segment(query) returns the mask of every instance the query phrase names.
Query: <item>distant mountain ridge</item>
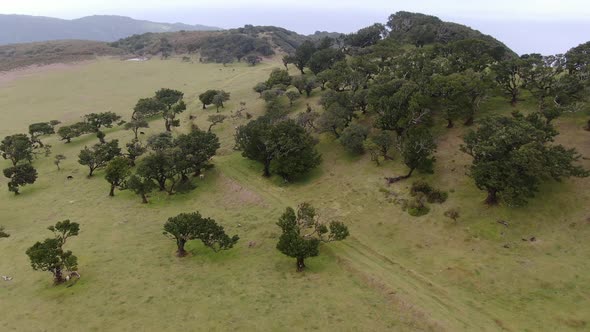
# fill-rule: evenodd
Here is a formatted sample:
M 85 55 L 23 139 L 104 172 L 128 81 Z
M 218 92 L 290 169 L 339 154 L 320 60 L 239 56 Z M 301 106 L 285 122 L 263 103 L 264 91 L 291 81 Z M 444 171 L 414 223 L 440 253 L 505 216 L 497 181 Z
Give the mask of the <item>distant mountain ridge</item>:
M 68 20 L 48 17 L 21 15 L 6 15 L 0 14 L 0 45 L 5 44 L 23 43 L 56 40 L 85 40 L 111 42 L 137 34 L 152 32 L 156 33 L 182 31 L 208 31 L 221 30 L 220 28 L 201 25 L 191 25 L 180 23 L 162 23 L 143 20 L 137 20 L 129 17 L 109 15 L 98 15 L 83 17 L 78 19 Z

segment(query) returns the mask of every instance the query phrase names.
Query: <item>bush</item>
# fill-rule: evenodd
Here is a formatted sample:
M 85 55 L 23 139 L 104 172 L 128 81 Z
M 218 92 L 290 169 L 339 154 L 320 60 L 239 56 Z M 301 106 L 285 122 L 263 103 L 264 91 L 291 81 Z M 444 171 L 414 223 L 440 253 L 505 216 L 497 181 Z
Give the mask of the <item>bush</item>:
M 453 208 L 450 209 L 444 212 L 444 216 L 445 216 L 455 221 L 460 217 L 460 214 L 458 210 L 459 209 Z
M 420 181 L 415 181 L 412 185 L 410 192 L 412 196 L 416 196 L 420 193 L 425 194 L 428 203 L 444 203 L 448 197 L 448 193 L 443 191 L 438 190 L 429 185 L 427 182 L 419 180 Z
M 428 214 L 430 210 L 426 205 L 424 202 L 425 200 L 425 195 L 421 194 L 420 194 L 415 197 L 415 198 L 411 200 L 406 202 L 405 205 L 406 208 L 408 213 L 412 216 L 417 217 L 422 216 Z

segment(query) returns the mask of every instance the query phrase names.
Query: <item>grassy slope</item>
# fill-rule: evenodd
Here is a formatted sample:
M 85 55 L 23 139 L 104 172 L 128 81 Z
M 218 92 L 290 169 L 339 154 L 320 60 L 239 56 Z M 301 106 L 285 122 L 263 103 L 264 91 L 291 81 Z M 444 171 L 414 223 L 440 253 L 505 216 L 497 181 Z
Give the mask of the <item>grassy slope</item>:
M 590 285 L 587 238 L 590 234 L 588 179 L 547 184 L 542 195 L 524 209 L 488 208 L 482 205 L 483 195 L 464 174 L 468 159 L 457 151 L 463 127 L 448 131 L 438 124 L 439 151 L 436 175 L 424 176 L 443 189 L 453 189 L 448 202 L 421 218 L 412 218 L 384 198 L 382 176 L 405 172 L 397 160 L 376 168 L 368 159 L 348 156 L 332 138 L 323 135 L 320 146 L 325 163 L 300 183 L 283 186 L 280 180 L 261 178 L 261 167 L 232 151 L 234 127 L 247 120 L 236 118 L 215 128 L 223 143 L 215 167 L 193 192 L 169 197 L 155 193 L 149 206 L 142 206 L 138 198 L 124 191 L 111 200 L 101 172 L 88 180 L 75 155 L 86 144 L 95 144 L 96 137 L 84 137 L 66 145 L 52 137 L 44 139 L 68 157 L 59 173 L 47 157 L 35 161 L 41 176 L 36 184 L 25 188 L 19 198 L 0 190 L 1 222 L 13 236 L 0 241 L 0 274 L 16 277 L 11 283 L 0 283 L 0 329 L 50 330 L 79 327 L 80 316 L 88 330 L 228 329 L 259 330 L 307 329 L 356 330 L 501 330 L 572 330 L 588 328 Z M 128 116 L 135 101 L 164 86 L 184 90 L 189 107 L 180 130 L 186 130 L 189 113 L 197 116 L 196 123 L 204 128 L 206 116 L 214 110 L 201 111 L 195 95 L 207 88 L 223 88 L 233 94 L 225 113 L 235 110 L 239 101 L 245 101 L 249 112 L 261 114 L 262 104 L 250 87 L 265 78 L 277 62 L 256 67 L 189 64 L 174 60 L 136 63 L 102 60 L 89 65 L 14 81 L 0 88 L 0 136 L 25 130 L 29 122 L 56 119 L 73 122 L 85 113 L 109 110 Z M 324 215 L 342 219 L 351 227 L 351 239 L 323 248 L 323 256 L 309 260 L 307 273 L 294 273 L 294 262 L 274 250 L 278 229 L 274 224 L 285 206 L 294 204 L 311 199 Z M 51 287 L 49 274 L 31 271 L 24 251 L 35 241 L 50 235 L 44 228 L 65 217 L 81 223 L 82 234 L 67 244 L 79 257 L 82 279 L 74 288 Z M 168 216 L 196 209 L 215 218 L 232 234 L 237 233 L 243 238 L 236 249 L 218 254 L 209 253 L 196 243 L 189 246 L 193 255 L 182 260 L 173 257 L 174 243 L 161 235 L 161 226 Z M 562 141 L 590 155 L 587 132 L 581 130 L 583 117 L 569 116 L 559 120 Z M 485 106 L 487 114 L 494 110 L 511 111 L 504 101 L 492 99 Z M 448 207 L 459 207 L 462 215 L 456 224 L 442 216 Z M 129 133 L 114 129 L 107 133 L 107 138 L 131 139 Z M 156 120 L 146 134 L 163 131 L 163 124 Z M 394 185 L 389 190 L 404 193 L 410 182 Z M 537 242 L 523 242 L 520 238 L 536 236 Z M 495 221 L 499 219 L 510 221 L 508 229 Z M 296 106 L 303 109 L 307 100 L 301 99 Z M 247 241 L 256 241 L 256 248 L 248 248 Z M 315 107 L 317 96 L 309 102 Z

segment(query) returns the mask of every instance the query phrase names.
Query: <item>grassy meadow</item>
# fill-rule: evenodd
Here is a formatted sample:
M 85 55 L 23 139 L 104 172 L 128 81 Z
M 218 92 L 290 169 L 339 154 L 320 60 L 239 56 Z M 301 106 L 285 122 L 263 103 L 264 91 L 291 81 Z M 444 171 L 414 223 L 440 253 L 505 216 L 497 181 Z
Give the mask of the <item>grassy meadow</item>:
M 0 331 L 112 330 L 117 331 L 227 330 L 442 331 L 582 331 L 590 328 L 590 178 L 544 184 L 542 192 L 524 208 L 488 207 L 483 204 L 484 195 L 465 174 L 469 159 L 458 150 L 465 127 L 444 128 L 444 120 L 436 123 L 438 149 L 435 175 L 415 174 L 449 193 L 449 200 L 442 205 L 430 204 L 431 213 L 415 219 L 391 201 L 391 194 L 407 195 L 412 179 L 386 187 L 383 178 L 407 172 L 396 158 L 377 167 L 368 157 L 349 156 L 332 136 L 321 135 L 319 147 L 324 163 L 299 182 L 285 185 L 279 178 L 262 178 L 262 166 L 243 158 L 233 148 L 234 127 L 249 121 L 244 118 L 230 118 L 212 130 L 220 137 L 221 147 L 213 161 L 215 167 L 195 182 L 196 190 L 171 196 L 155 192 L 146 206 L 133 193 L 117 191 L 115 198 L 108 197 L 109 186 L 101 170 L 88 180 L 87 169 L 76 162 L 79 150 L 98 141 L 92 134 L 73 139 L 69 145 L 59 141 L 55 135 L 41 139 L 53 147 L 51 157 L 40 156 L 33 162 L 40 175 L 36 183 L 22 188 L 20 197 L 7 191 L 5 177 L 0 178 L 0 222 L 12 236 L 0 240 L 0 274 L 15 277 L 11 282 L 0 281 Z M 176 132 L 187 131 L 192 121 L 206 130 L 206 117 L 215 112 L 214 106 L 202 111 L 197 95 L 209 88 L 230 91 L 232 99 L 221 112 L 229 116 L 245 101 L 247 112 L 260 116 L 265 107 L 251 87 L 267 78 L 272 68 L 282 66 L 279 60 L 269 60 L 257 66 L 185 63 L 178 60 L 135 62 L 103 59 L 89 63 L 63 68 L 0 83 L 0 137 L 25 131 L 30 123 L 55 119 L 71 124 L 90 112 L 113 111 L 128 119 L 136 101 L 163 87 L 183 90 L 188 107 Z M 306 260 L 307 271 L 295 273 L 295 261 L 274 249 L 280 232 L 275 223 L 286 207 L 312 201 L 324 218 L 341 220 L 349 226 L 351 236 L 345 241 L 324 246 L 319 257 Z M 33 271 L 24 250 L 52 234 L 45 228 L 65 218 L 80 223 L 81 233 L 65 245 L 78 256 L 81 280 L 73 286 L 53 286 L 50 273 Z M 189 257 L 175 258 L 175 242 L 162 235 L 162 226 L 169 216 L 197 210 L 221 223 L 229 234 L 241 236 L 236 248 L 219 253 L 209 252 L 198 242 L 188 244 Z M 590 157 L 590 133 L 582 129 L 587 115 L 569 114 L 557 120 L 559 142 Z M 485 102 L 481 115 L 513 111 L 509 104 L 500 97 Z M 133 135 L 117 127 L 106 131 L 107 139 L 119 139 L 122 147 Z M 307 103 L 319 110 L 317 89 L 311 99 L 301 98 L 296 102 L 293 113 L 304 110 Z M 155 120 L 142 138 L 164 130 L 163 121 Z M 442 215 L 448 208 L 458 208 L 462 216 L 455 222 Z M 52 163 L 55 153 L 67 156 L 59 172 Z M 516 107 L 524 111 L 535 106 L 526 100 Z M 496 221 L 508 221 L 508 228 Z M 2 169 L 9 163 L 1 159 Z M 590 169 L 589 159 L 582 161 Z

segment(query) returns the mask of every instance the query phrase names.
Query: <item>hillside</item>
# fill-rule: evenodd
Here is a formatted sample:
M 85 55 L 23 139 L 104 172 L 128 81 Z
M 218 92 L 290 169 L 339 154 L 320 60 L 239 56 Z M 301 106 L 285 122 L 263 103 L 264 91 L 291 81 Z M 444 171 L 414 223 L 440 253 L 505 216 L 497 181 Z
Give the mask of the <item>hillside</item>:
M 90 16 L 72 20 L 66 20 L 54 18 L 23 15 L 0 15 L 0 45 L 5 44 L 24 43 L 44 41 L 72 39 L 77 40 L 104 41 L 110 42 L 136 34 L 141 34 L 149 32 L 169 32 L 185 30 L 190 31 L 196 31 L 219 30 L 219 28 L 200 25 L 191 25 L 179 23 L 161 23 L 142 20 L 136 20 L 128 17 L 105 15 Z

